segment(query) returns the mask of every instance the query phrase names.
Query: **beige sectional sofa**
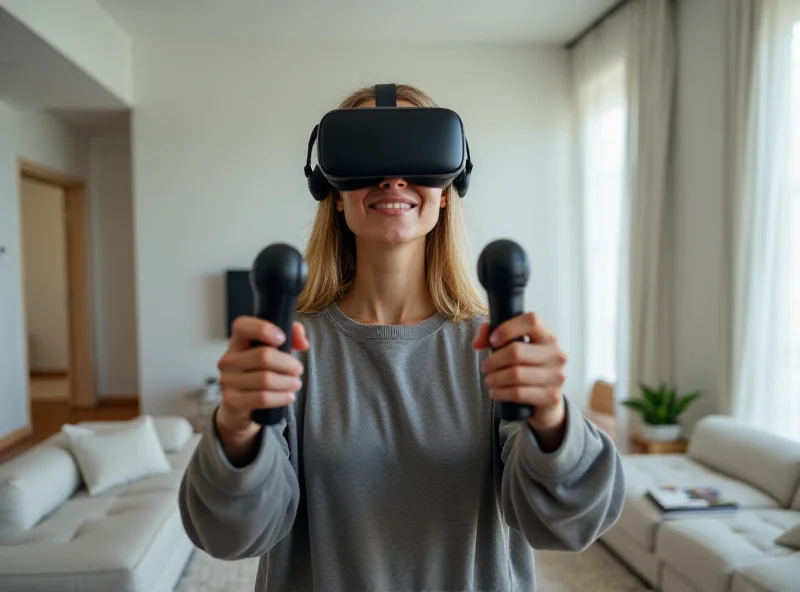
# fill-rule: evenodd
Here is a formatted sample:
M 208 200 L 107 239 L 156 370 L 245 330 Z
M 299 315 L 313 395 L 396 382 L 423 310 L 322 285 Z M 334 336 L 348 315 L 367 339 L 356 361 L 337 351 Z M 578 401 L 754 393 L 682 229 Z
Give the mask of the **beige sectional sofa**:
M 623 460 L 627 483 L 625 507 L 619 520 L 601 540 L 646 581 L 652 589 L 667 592 L 800 592 L 800 444 L 743 425 L 726 416 L 709 416 L 699 421 L 692 433 L 687 454 L 653 455 L 625 455 Z M 731 513 L 665 519 L 656 507 L 644 494 L 649 487 L 669 484 L 683 486 L 716 486 L 724 496 L 738 502 L 739 509 Z
M 7 592 L 53 592 L 57 591 L 106 592 L 172 592 L 194 549 L 184 531 L 178 509 L 178 489 L 183 472 L 199 440 L 187 420 L 177 417 L 154 417 L 153 424 L 169 465 L 159 474 L 116 486 L 94 495 L 89 494 L 67 436 L 59 433 L 20 456 L 0 466 L 0 590 Z M 121 422 L 92 422 L 80 424 L 97 433 L 117 429 Z M 100 474 L 95 482 L 103 481 Z

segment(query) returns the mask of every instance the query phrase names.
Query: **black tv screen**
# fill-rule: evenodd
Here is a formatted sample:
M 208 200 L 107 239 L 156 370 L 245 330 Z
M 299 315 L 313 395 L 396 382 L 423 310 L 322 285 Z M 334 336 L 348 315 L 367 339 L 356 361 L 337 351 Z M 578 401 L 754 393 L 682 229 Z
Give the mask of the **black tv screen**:
M 250 282 L 250 270 L 231 269 L 226 271 L 226 334 L 229 339 L 232 334 L 232 325 L 235 318 L 244 315 L 254 315 L 254 297 L 252 288 Z

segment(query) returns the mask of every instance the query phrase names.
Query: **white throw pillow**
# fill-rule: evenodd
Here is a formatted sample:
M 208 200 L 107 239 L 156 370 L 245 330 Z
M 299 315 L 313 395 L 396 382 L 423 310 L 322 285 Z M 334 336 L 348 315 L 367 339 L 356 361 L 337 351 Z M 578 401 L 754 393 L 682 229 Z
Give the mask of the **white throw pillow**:
M 775 540 L 775 543 L 785 546 L 800 550 L 800 522 L 792 528 L 788 530 Z
M 189 441 L 194 433 L 192 425 L 186 418 L 179 416 L 153 416 L 153 424 L 165 454 L 180 452 Z M 96 432 L 117 430 L 131 421 L 135 422 L 139 420 L 138 416 L 132 420 L 124 421 L 82 421 L 77 426 L 89 428 Z
M 98 431 L 85 427 L 68 424 L 61 427 L 70 442 L 70 447 L 75 458 L 90 496 L 96 496 L 114 487 L 140 480 L 147 477 L 169 473 L 172 468 L 163 450 L 151 416 L 142 416 L 130 422 L 123 422 L 118 429 Z

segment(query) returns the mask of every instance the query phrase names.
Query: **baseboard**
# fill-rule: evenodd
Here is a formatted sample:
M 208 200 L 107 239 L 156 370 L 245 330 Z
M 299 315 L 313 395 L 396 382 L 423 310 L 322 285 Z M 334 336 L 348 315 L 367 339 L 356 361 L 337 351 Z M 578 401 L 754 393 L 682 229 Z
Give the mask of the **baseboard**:
M 29 373 L 31 378 L 66 378 L 70 375 L 67 369 L 31 369 Z
M 67 403 L 69 402 L 69 398 L 68 394 L 48 395 L 35 395 L 31 394 L 30 399 L 33 402 L 60 402 Z
M 32 426 L 26 425 L 13 431 L 0 439 L 0 450 L 5 450 L 12 447 L 22 441 L 31 436 L 33 433 Z
M 139 404 L 139 395 L 107 395 L 98 397 L 98 406 L 108 407 L 113 406 L 131 406 Z

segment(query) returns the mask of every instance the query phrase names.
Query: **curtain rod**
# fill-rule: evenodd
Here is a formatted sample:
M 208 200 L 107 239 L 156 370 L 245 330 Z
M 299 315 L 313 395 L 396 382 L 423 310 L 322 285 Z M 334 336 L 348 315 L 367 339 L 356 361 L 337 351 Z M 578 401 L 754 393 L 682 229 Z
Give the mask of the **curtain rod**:
M 587 27 L 565 45 L 566 49 L 570 50 L 576 46 L 581 40 L 604 21 L 616 12 L 630 0 L 619 0 L 596 19 Z

